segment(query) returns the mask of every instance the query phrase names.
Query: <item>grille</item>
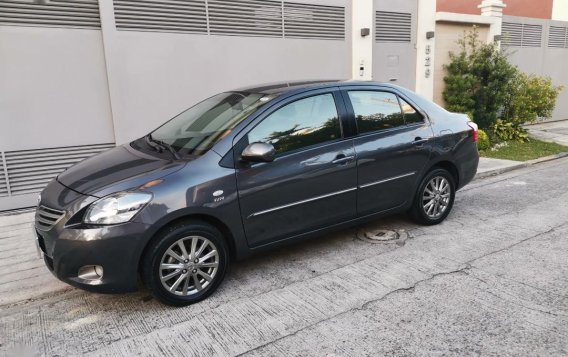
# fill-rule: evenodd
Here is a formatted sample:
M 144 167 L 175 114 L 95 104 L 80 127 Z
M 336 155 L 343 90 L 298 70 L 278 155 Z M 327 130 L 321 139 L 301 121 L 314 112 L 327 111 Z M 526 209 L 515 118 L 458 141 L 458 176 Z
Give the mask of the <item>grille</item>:
M 568 48 L 568 27 L 554 26 L 550 26 L 549 36 L 548 41 L 548 47 L 553 48 Z
M 40 230 L 46 231 L 52 228 L 64 215 L 64 211 L 58 210 L 41 205 L 36 209 L 36 227 Z
M 52 179 L 69 167 L 91 156 L 113 147 L 115 144 L 97 144 L 93 145 L 27 150 L 6 152 L 4 153 L 8 187 L 11 195 L 26 194 L 38 192 L 42 190 Z M 0 196 L 3 191 L 1 178 L 0 179 Z
M 345 7 L 291 2 L 274 0 L 113 0 L 117 30 L 124 30 L 167 32 L 181 32 L 201 34 L 264 37 L 345 40 Z
M 207 34 L 207 20 L 205 0 L 114 0 L 114 8 L 117 30 L 124 30 L 168 32 L 198 33 Z
M 345 38 L 345 7 L 285 2 L 283 4 L 284 14 L 283 18 L 284 26 L 284 34 L 286 38 L 304 38 L 319 39 L 342 40 Z
M 9 194 L 6 176 L 6 171 L 4 163 L 4 154 L 0 152 L 0 197 L 6 196 Z
M 377 11 L 375 19 L 375 42 L 411 43 L 412 31 L 412 14 L 408 13 Z
M 537 25 L 507 22 L 503 22 L 502 27 L 502 32 L 504 36 L 504 45 L 512 47 L 541 47 L 542 43 L 542 25 Z
M 47 250 L 45 244 L 44 238 L 43 237 L 37 229 L 36 231 L 37 238 L 38 242 L 38 245 L 43 253 L 46 254 L 47 254 Z
M 265 37 L 282 37 L 282 6 L 280 1 L 254 0 L 235 0 L 229 2 L 225 0 L 208 0 L 209 27 L 211 34 L 222 35 L 256 36 Z
M 98 0 L 58 0 L 44 1 L 44 3 L 27 0 L 2 0 L 0 3 L 0 25 L 38 26 L 47 27 L 64 27 L 94 29 L 100 29 L 100 21 L 98 4 Z

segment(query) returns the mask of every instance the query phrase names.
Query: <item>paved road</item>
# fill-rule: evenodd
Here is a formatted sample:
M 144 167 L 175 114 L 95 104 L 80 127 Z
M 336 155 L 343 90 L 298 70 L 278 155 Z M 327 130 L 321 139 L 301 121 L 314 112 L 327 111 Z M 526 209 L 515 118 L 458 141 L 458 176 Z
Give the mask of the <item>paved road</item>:
M 46 355 L 165 355 L 169 356 L 246 355 L 348 356 L 367 355 L 567 355 L 568 348 L 568 159 L 562 159 L 477 181 L 459 192 L 453 212 L 443 224 L 433 227 L 417 227 L 402 216 L 375 222 L 359 229 L 366 230 L 378 228 L 406 230 L 411 237 L 402 244 L 373 244 L 357 239 L 357 229 L 351 229 L 278 251 L 237 264 L 218 292 L 202 303 L 185 308 L 166 308 L 142 293 L 119 296 L 97 295 L 70 288 L 51 277 L 36 258 L 29 229 L 30 214 L 0 220 L 0 355 L 37 352 Z

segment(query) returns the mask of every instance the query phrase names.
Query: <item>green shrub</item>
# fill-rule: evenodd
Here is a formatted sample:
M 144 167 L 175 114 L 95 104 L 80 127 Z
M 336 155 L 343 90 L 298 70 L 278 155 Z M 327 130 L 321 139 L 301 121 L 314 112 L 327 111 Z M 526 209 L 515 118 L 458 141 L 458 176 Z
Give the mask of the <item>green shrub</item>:
M 510 84 L 515 77 L 518 71 L 515 66 L 508 62 L 506 53 L 500 50 L 496 43 L 486 43 L 480 40 L 476 26 L 470 31 L 466 31 L 458 41 L 461 50 L 457 53 L 450 52 L 450 63 L 444 66 L 447 72 L 444 81 L 446 85 L 443 96 L 449 111 L 465 113 L 472 113 L 472 118 L 483 130 L 488 128 L 496 121 L 498 109 L 502 108 L 508 93 Z
M 481 150 L 487 150 L 491 148 L 491 143 L 489 137 L 485 131 L 480 129 L 478 131 L 478 149 Z
M 530 74 L 530 75 L 519 71 L 516 77 L 512 82 L 504 103 L 503 118 L 515 124 L 522 124 L 536 121 L 538 117 L 550 117 L 555 107 L 557 98 L 563 87 L 561 86 L 554 86 L 550 77 L 541 77 Z
M 491 129 L 496 138 L 502 141 L 509 141 L 513 140 L 521 142 L 529 141 L 528 132 L 519 124 L 518 124 L 500 119 L 497 119 L 494 124 L 491 125 Z

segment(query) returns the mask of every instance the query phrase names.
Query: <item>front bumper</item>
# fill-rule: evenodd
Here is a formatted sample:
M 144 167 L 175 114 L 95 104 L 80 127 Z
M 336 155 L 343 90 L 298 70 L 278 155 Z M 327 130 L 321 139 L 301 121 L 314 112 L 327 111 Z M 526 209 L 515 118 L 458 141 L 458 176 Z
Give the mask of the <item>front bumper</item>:
M 89 196 L 80 195 L 68 189 L 54 180 L 44 191 L 40 204 L 44 206 L 63 211 L 63 216 L 52 226 L 48 228 L 36 221 L 36 228 L 38 244 L 44 255 L 44 261 L 51 272 L 59 279 L 73 286 L 94 292 L 107 293 L 115 293 L 135 291 L 138 287 L 138 264 L 142 249 L 145 243 L 145 233 L 149 227 L 146 223 L 130 222 L 118 225 L 92 228 L 65 226 L 73 214 L 96 199 Z M 94 280 L 79 278 L 79 271 L 81 267 L 94 265 L 102 266 L 104 270 L 102 278 Z M 65 207 L 61 207 L 58 203 L 65 201 L 64 197 L 74 199 Z

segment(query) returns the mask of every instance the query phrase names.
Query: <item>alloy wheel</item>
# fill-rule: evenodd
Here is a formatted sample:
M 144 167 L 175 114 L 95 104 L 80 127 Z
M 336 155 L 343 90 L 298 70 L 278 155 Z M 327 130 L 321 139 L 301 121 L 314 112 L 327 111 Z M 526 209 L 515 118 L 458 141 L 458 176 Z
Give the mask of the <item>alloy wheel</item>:
M 171 293 L 180 296 L 185 296 L 197 294 L 207 288 L 215 278 L 218 272 L 219 262 L 219 255 L 217 247 L 207 238 L 200 236 L 188 236 L 180 239 L 173 243 L 165 252 L 160 260 L 159 273 L 160 280 L 164 288 Z
M 424 189 L 422 197 L 422 206 L 425 214 L 431 219 L 437 219 L 445 212 L 449 205 L 451 197 L 451 189 L 450 184 L 447 179 L 441 176 L 434 176 L 427 184 Z

